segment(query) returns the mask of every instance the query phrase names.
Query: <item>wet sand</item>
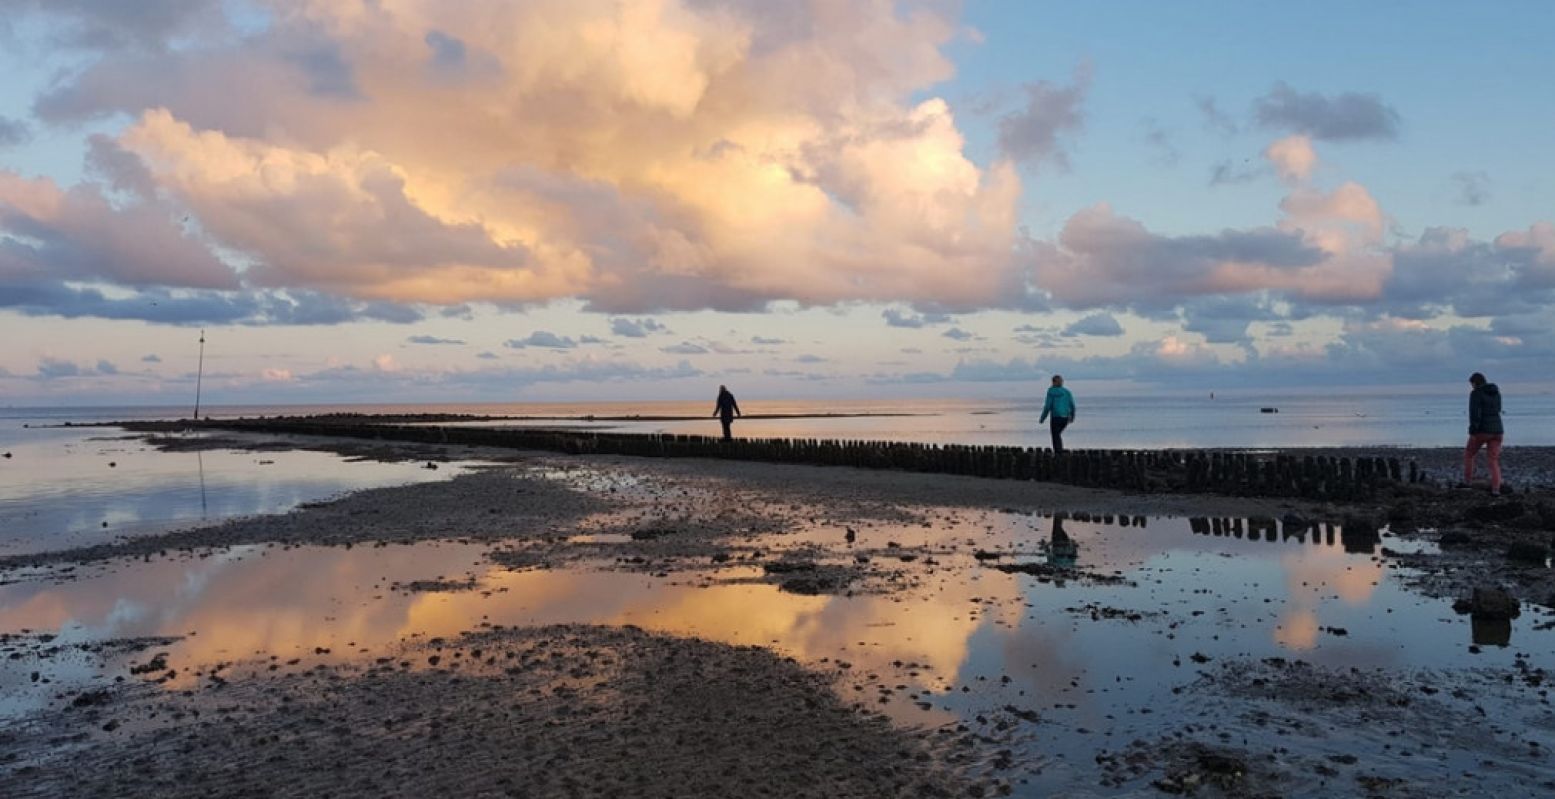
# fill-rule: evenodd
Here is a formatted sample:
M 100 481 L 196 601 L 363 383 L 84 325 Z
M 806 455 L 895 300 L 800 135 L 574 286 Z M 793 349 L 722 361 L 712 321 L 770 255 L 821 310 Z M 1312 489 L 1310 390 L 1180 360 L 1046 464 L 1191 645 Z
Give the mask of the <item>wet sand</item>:
M 142 796 L 146 797 L 711 796 L 744 795 L 786 797 L 956 796 L 999 792 L 998 781 L 968 781 L 948 759 L 968 745 L 965 735 L 902 732 L 882 718 L 845 708 L 822 678 L 763 650 L 651 635 L 632 628 L 550 627 L 530 630 L 479 630 L 452 641 L 423 641 L 362 667 L 292 664 L 229 680 L 220 675 L 256 668 L 243 662 L 211 671 L 198 691 L 164 693 L 148 686 L 180 665 L 162 661 L 130 683 L 79 694 L 50 721 L 1 733 L 8 763 L 0 769 L 0 795 L 14 797 Z
M 1007 707 L 974 732 L 957 726 L 940 733 L 896 725 L 836 697 L 841 684 L 767 652 L 620 628 L 572 627 L 523 630 L 475 629 L 455 642 L 407 641 L 403 654 L 376 655 L 364 664 L 237 665 L 203 675 L 188 694 L 148 687 L 178 663 L 56 700 L 57 711 L 0 726 L 0 794 L 21 796 L 124 795 L 597 795 L 987 795 L 1020 790 L 1031 764 L 1010 761 L 1008 738 L 1028 724 L 1047 723 L 1035 708 Z M 507 454 L 513 462 L 437 483 L 365 491 L 282 515 L 257 517 L 85 549 L 0 558 L 0 580 L 62 580 L 151 558 L 196 558 L 232 546 L 382 546 L 447 539 L 487 543 L 489 560 L 512 569 L 562 569 L 585 558 L 627 573 L 694 575 L 748 563 L 752 579 L 798 594 L 897 594 L 957 558 L 991 569 L 1023 563 L 1018 552 L 984 551 L 976 541 L 934 544 L 880 540 L 874 529 L 929 528 L 961 514 L 1254 517 L 1300 520 L 1366 520 L 1389 527 L 1407 552 L 1383 552 L 1405 581 L 1428 596 L 1467 597 L 1474 588 L 1510 588 L 1515 602 L 1555 604 L 1549 567 L 1530 552 L 1551 543 L 1550 496 L 1537 491 L 1493 503 L 1482 491 L 1423 488 L 1363 506 L 1213 496 L 1135 495 L 1064 486 L 934 475 L 751 463 Z M 1115 743 L 1095 765 L 1097 794 L 1428 796 L 1555 782 L 1546 749 L 1554 723 L 1537 665 L 1499 674 L 1342 673 L 1294 661 L 1229 660 L 1215 674 L 1173 689 L 1204 700 L 1170 737 Z M 1411 776 L 1410 762 L 1424 753 L 1438 762 L 1464 764 L 1463 780 L 1445 787 Z M 1118 575 L 1052 566 L 1016 570 L 1043 581 L 1107 582 Z M 1078 607 L 1096 623 L 1135 623 L 1161 615 L 1155 608 Z M 469 591 L 475 582 L 429 574 L 396 588 L 407 591 Z M 1517 718 L 1487 718 L 1475 697 L 1507 692 L 1500 707 L 1523 707 Z M 368 457 L 438 458 L 437 447 L 397 453 L 392 446 Z M 89 784 L 73 763 L 92 764 Z M 35 646 L 21 657 L 47 658 Z

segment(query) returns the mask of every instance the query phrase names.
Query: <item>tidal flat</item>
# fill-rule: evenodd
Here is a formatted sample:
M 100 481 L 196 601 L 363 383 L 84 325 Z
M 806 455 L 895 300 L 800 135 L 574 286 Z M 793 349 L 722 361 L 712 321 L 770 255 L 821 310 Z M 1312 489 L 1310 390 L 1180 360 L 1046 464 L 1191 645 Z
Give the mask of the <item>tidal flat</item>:
M 351 458 L 440 466 L 438 479 L 357 491 L 292 509 L 114 537 L 64 549 L 16 546 L 0 558 L 0 794 L 224 796 L 622 795 L 939 796 L 1342 796 L 1541 795 L 1555 789 L 1555 720 L 1544 683 L 1555 649 L 1548 557 L 1550 495 L 1538 486 L 1492 504 L 1481 492 L 1438 489 L 1358 505 L 1182 494 L 1133 494 L 1049 484 L 826 467 L 379 446 Z M 341 446 L 313 440 L 245 436 L 149 445 L 232 453 L 284 452 Z

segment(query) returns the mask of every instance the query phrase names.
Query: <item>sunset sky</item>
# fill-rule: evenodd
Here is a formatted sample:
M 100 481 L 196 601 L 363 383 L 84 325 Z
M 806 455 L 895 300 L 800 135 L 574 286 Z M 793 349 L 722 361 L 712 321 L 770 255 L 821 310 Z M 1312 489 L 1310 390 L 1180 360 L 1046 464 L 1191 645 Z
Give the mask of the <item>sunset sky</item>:
M 191 394 L 200 328 L 207 332 L 206 391 L 211 403 L 705 398 L 722 381 L 746 397 L 1031 397 L 1054 371 L 1102 391 L 1433 385 L 1457 392 L 1470 370 L 1507 383 L 1551 383 L 1555 324 L 1555 6 L 1546 2 L 1088 3 L 847 0 L 0 0 L 0 404 L 173 403 Z

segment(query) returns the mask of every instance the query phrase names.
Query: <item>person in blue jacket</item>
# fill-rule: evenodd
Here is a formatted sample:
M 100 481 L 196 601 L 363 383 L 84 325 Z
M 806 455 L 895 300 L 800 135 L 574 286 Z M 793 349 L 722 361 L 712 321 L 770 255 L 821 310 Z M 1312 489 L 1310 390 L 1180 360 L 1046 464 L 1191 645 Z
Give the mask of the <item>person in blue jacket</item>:
M 1055 454 L 1063 454 L 1062 433 L 1067 426 L 1072 423 L 1075 417 L 1075 404 L 1073 396 L 1063 385 L 1063 377 L 1055 374 L 1052 379 L 1052 384 L 1047 393 L 1045 403 L 1039 419 L 1039 425 L 1052 416 L 1051 429 L 1052 444 Z

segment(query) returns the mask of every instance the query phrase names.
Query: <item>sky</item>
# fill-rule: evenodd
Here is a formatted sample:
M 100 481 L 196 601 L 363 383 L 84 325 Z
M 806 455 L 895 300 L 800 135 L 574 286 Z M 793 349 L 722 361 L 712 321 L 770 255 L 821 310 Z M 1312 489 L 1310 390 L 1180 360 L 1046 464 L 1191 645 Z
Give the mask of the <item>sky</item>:
M 210 404 L 704 399 L 725 382 L 744 398 L 1032 397 L 1058 372 L 1074 387 L 1098 391 L 1319 390 L 1438 385 L 1455 392 L 1476 369 L 1506 386 L 1550 384 L 1555 314 L 1554 52 L 1541 37 L 1555 25 L 1555 6 L 1542 2 L 1089 3 L 922 0 L 464 0 L 0 0 L 0 279 L 0 405 L 177 404 L 191 396 L 204 330 L 204 394 Z

